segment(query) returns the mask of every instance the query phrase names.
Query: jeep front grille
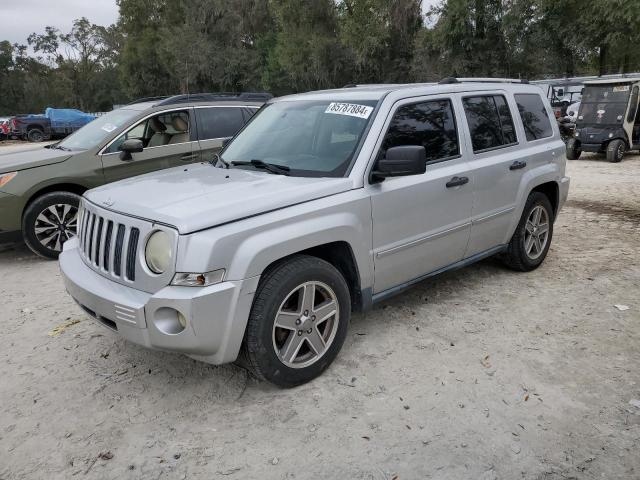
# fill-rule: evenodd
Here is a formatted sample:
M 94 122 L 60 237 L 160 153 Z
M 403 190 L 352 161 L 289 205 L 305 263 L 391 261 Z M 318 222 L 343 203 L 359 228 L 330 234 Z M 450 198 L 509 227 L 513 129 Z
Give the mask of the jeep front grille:
M 136 257 L 140 232 L 138 228 L 125 225 L 104 217 L 87 209 L 83 208 L 79 234 L 80 249 L 87 262 L 100 269 L 117 277 L 121 277 L 123 271 L 127 280 L 136 281 Z M 115 238 L 112 237 L 115 228 L 117 232 Z M 123 261 L 127 262 L 124 266 Z
M 130 286 L 149 293 L 154 293 L 170 284 L 175 272 L 173 267 L 161 274 L 155 274 L 148 269 L 143 251 L 148 237 L 155 231 L 161 230 L 172 237 L 174 253 L 177 248 L 178 232 L 173 228 L 142 219 L 107 210 L 83 198 L 79 209 L 78 249 L 84 263 L 90 268 L 101 275 L 115 282 Z

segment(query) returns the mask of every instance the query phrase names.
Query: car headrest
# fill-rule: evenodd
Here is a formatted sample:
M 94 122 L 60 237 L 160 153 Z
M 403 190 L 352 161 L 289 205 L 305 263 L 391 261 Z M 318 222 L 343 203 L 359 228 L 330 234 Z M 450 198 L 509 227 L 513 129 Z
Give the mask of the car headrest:
M 154 132 L 159 133 L 165 132 L 167 128 L 165 124 L 160 121 L 158 117 L 152 117 L 150 120 L 150 124 L 151 128 Z
M 179 132 L 187 132 L 189 127 L 187 121 L 183 118 L 179 116 L 175 116 L 172 120 L 172 125 L 175 130 Z

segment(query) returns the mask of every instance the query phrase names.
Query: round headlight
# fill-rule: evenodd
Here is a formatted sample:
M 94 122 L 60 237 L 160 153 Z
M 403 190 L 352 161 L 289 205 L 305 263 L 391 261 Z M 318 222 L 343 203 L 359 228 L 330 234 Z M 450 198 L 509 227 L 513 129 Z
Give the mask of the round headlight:
M 145 253 L 145 257 L 147 265 L 151 271 L 157 274 L 163 273 L 170 267 L 173 254 L 172 249 L 172 244 L 170 236 L 166 233 L 162 231 L 155 231 L 149 238 L 146 245 Z

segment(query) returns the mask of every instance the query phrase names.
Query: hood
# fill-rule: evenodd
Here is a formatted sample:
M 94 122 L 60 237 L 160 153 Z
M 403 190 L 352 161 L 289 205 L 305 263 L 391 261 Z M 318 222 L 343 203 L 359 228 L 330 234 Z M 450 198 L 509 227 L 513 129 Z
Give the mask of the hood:
M 71 152 L 57 149 L 51 149 L 40 147 L 32 150 L 21 151 L 21 152 L 0 154 L 0 173 L 22 170 L 42 166 L 61 162 L 66 160 L 71 156 Z
M 322 197 L 350 190 L 353 184 L 349 178 L 312 178 L 277 175 L 266 172 L 234 168 L 223 169 L 207 164 L 197 164 L 186 167 L 178 167 L 121 181 L 91 190 L 84 194 L 86 198 L 97 206 L 127 215 L 134 216 L 176 227 L 181 234 L 185 234 Z

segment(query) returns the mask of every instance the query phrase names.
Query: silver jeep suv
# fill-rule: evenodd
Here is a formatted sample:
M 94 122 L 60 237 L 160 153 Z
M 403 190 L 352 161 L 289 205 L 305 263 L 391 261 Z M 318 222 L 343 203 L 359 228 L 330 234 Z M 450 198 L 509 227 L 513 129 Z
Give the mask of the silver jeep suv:
M 213 163 L 201 163 L 144 175 L 88 191 L 83 197 L 78 237 L 65 243 L 60 264 L 67 291 L 91 317 L 133 342 L 151 348 L 180 352 L 213 365 L 240 360 L 259 377 L 281 386 L 293 386 L 312 380 L 332 363 L 344 341 L 352 311 L 367 311 L 375 303 L 433 275 L 498 254 L 510 268 L 527 272 L 542 264 L 551 243 L 554 221 L 567 196 L 570 181 L 565 175 L 565 149 L 549 104 L 538 87 L 510 80 L 448 79 L 436 84 L 358 86 L 289 96 L 269 101 Z

